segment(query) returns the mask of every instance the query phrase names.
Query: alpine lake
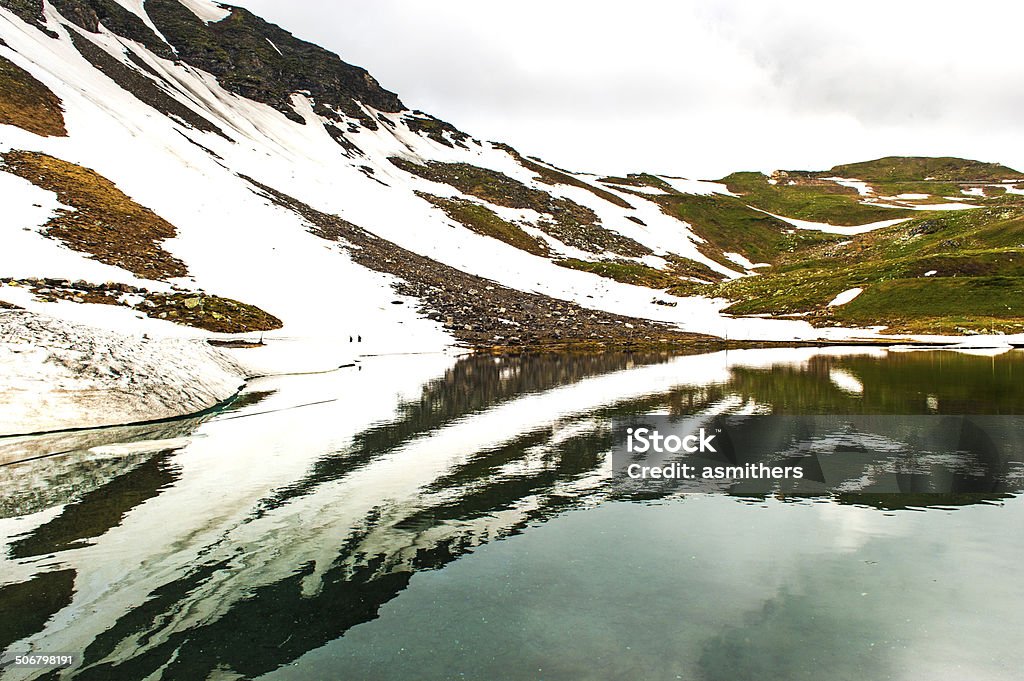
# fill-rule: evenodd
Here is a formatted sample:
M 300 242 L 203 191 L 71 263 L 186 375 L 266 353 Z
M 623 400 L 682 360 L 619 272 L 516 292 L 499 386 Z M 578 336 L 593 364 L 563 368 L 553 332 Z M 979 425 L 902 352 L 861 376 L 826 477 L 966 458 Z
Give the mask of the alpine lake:
M 324 374 L 257 379 L 221 410 L 170 422 L 0 440 L 0 646 L 8 655 L 67 655 L 74 660 L 62 668 L 11 665 L 0 671 L 5 679 L 186 680 L 420 680 L 955 681 L 1018 681 L 1024 677 L 1024 454 L 1017 439 L 975 432 L 996 417 L 1012 431 L 1024 408 L 1024 352 L 904 351 L 851 347 L 742 350 L 702 355 L 626 354 L 504 357 L 420 355 L 363 358 L 358 366 Z M 812 491 L 735 484 L 699 492 L 666 485 L 624 484 L 613 471 L 611 452 L 621 437 L 613 422 L 650 415 L 698 422 L 714 416 L 925 416 L 962 434 L 942 456 L 907 443 L 786 433 L 775 450 L 794 460 L 812 459 L 829 484 Z

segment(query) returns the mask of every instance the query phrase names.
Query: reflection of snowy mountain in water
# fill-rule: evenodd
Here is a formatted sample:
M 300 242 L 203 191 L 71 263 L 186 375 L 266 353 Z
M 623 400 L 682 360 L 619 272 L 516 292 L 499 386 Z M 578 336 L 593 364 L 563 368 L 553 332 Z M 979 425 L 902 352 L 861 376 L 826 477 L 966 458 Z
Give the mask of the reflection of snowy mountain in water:
M 284 665 L 377 617 L 379 609 L 405 589 L 416 571 L 439 569 L 478 546 L 519 532 L 572 508 L 585 508 L 624 496 L 610 484 L 611 419 L 650 413 L 703 416 L 748 410 L 783 409 L 814 391 L 820 404 L 839 399 L 869 412 L 899 404 L 905 413 L 927 413 L 928 404 L 917 391 L 905 390 L 905 377 L 927 364 L 927 358 L 892 360 L 879 351 L 845 357 L 833 350 L 748 351 L 686 357 L 628 355 L 455 360 L 437 356 L 379 358 L 364 362 L 361 371 L 267 379 L 253 385 L 262 400 L 160 433 L 134 433 L 124 439 L 191 438 L 180 450 L 127 458 L 104 478 L 93 474 L 95 458 L 80 453 L 66 457 L 54 491 L 33 515 L 0 520 L 5 543 L 0 603 L 32 611 L 0 643 L 20 649 L 85 651 L 85 660 L 73 678 L 137 679 L 162 671 L 163 678 L 205 678 L 222 669 L 249 679 Z M 974 386 L 997 385 L 1021 360 L 1012 354 L 997 361 L 998 375 L 993 379 L 988 358 L 963 358 L 965 376 L 971 362 L 983 362 L 987 373 Z M 866 398 L 855 398 L 830 383 L 829 369 L 840 367 L 863 382 Z M 843 452 L 849 439 L 808 438 L 805 449 L 824 461 Z M 1005 487 L 969 497 L 975 503 L 1013 491 Z M 993 408 L 1012 410 L 1016 393 L 1006 393 Z M 62 458 L 22 464 L 45 472 Z M 940 404 L 958 395 L 936 388 Z M 937 375 L 953 392 L 964 386 Z M 954 503 L 955 498 L 939 495 L 931 503 Z M 10 678 L 39 678 L 19 669 Z M 758 387 L 768 374 L 771 388 Z
M 880 494 L 921 493 L 925 494 L 1008 493 L 1024 489 L 1024 419 L 1013 416 L 870 416 L 733 415 L 729 413 L 679 419 L 653 416 L 623 419 L 616 423 L 617 436 L 613 460 L 616 487 L 623 493 L 719 492 L 750 495 L 859 493 Z M 648 436 L 639 452 L 628 450 L 624 433 L 642 428 L 665 437 L 683 438 L 699 431 L 713 434 L 714 452 L 678 453 L 651 451 Z M 671 477 L 654 479 L 641 475 L 635 466 L 668 470 Z M 681 473 L 684 464 L 690 472 Z

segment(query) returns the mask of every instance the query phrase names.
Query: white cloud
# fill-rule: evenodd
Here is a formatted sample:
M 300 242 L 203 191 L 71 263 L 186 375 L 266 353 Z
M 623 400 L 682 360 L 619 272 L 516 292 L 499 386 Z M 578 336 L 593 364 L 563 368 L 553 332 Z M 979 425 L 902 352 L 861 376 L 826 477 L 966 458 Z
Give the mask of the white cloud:
M 714 178 L 735 169 L 824 168 L 842 162 L 892 154 L 962 155 L 1024 167 L 1024 129 L 1016 124 L 1024 107 L 1024 62 L 1017 53 L 1018 27 L 1024 24 L 1024 3 L 996 0 L 971 4 L 921 1 L 835 3 L 722 0 L 699 2 L 572 0 L 493 3 L 465 0 L 425 3 L 391 0 L 362 3 L 321 0 L 240 0 L 240 5 L 367 68 L 411 107 L 427 110 L 477 136 L 502 140 L 561 165 L 604 172 L 646 169 Z

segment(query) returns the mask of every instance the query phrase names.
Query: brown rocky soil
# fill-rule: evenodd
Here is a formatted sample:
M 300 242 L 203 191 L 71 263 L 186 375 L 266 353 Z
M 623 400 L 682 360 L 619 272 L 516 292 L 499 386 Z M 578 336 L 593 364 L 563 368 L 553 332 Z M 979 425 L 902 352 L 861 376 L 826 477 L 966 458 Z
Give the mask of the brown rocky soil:
M 66 136 L 66 132 L 62 106 L 58 97 L 43 84 L 26 71 L 4 58 L 0 56 L 0 124 L 14 125 L 32 133 L 44 136 Z
M 149 209 L 138 204 L 123 193 L 109 180 L 92 170 L 40 153 L 20 151 L 12 151 L 0 156 L 3 164 L 0 168 L 26 179 L 42 189 L 56 193 L 60 202 L 75 209 L 71 211 L 58 211 L 45 226 L 44 234 L 60 240 L 75 250 L 89 254 L 99 262 L 123 268 L 143 278 L 158 280 L 187 276 L 186 264 L 162 248 L 161 242 L 176 235 L 176 228 Z

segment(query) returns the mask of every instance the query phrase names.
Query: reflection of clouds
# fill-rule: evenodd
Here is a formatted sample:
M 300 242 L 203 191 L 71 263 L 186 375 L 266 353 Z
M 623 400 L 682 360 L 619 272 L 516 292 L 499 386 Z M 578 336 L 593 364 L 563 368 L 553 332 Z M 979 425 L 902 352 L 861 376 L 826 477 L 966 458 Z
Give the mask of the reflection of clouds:
M 829 544 L 838 550 L 850 553 L 856 552 L 868 542 L 877 537 L 899 538 L 914 533 L 915 516 L 905 514 L 896 522 L 891 515 L 880 513 L 874 509 L 856 506 L 842 506 L 829 503 L 817 504 L 818 513 L 824 534 L 829 538 Z
M 831 368 L 829 375 L 830 379 L 834 385 L 844 391 L 855 394 L 862 395 L 864 391 L 864 385 L 858 378 L 845 369 L 839 368 Z

